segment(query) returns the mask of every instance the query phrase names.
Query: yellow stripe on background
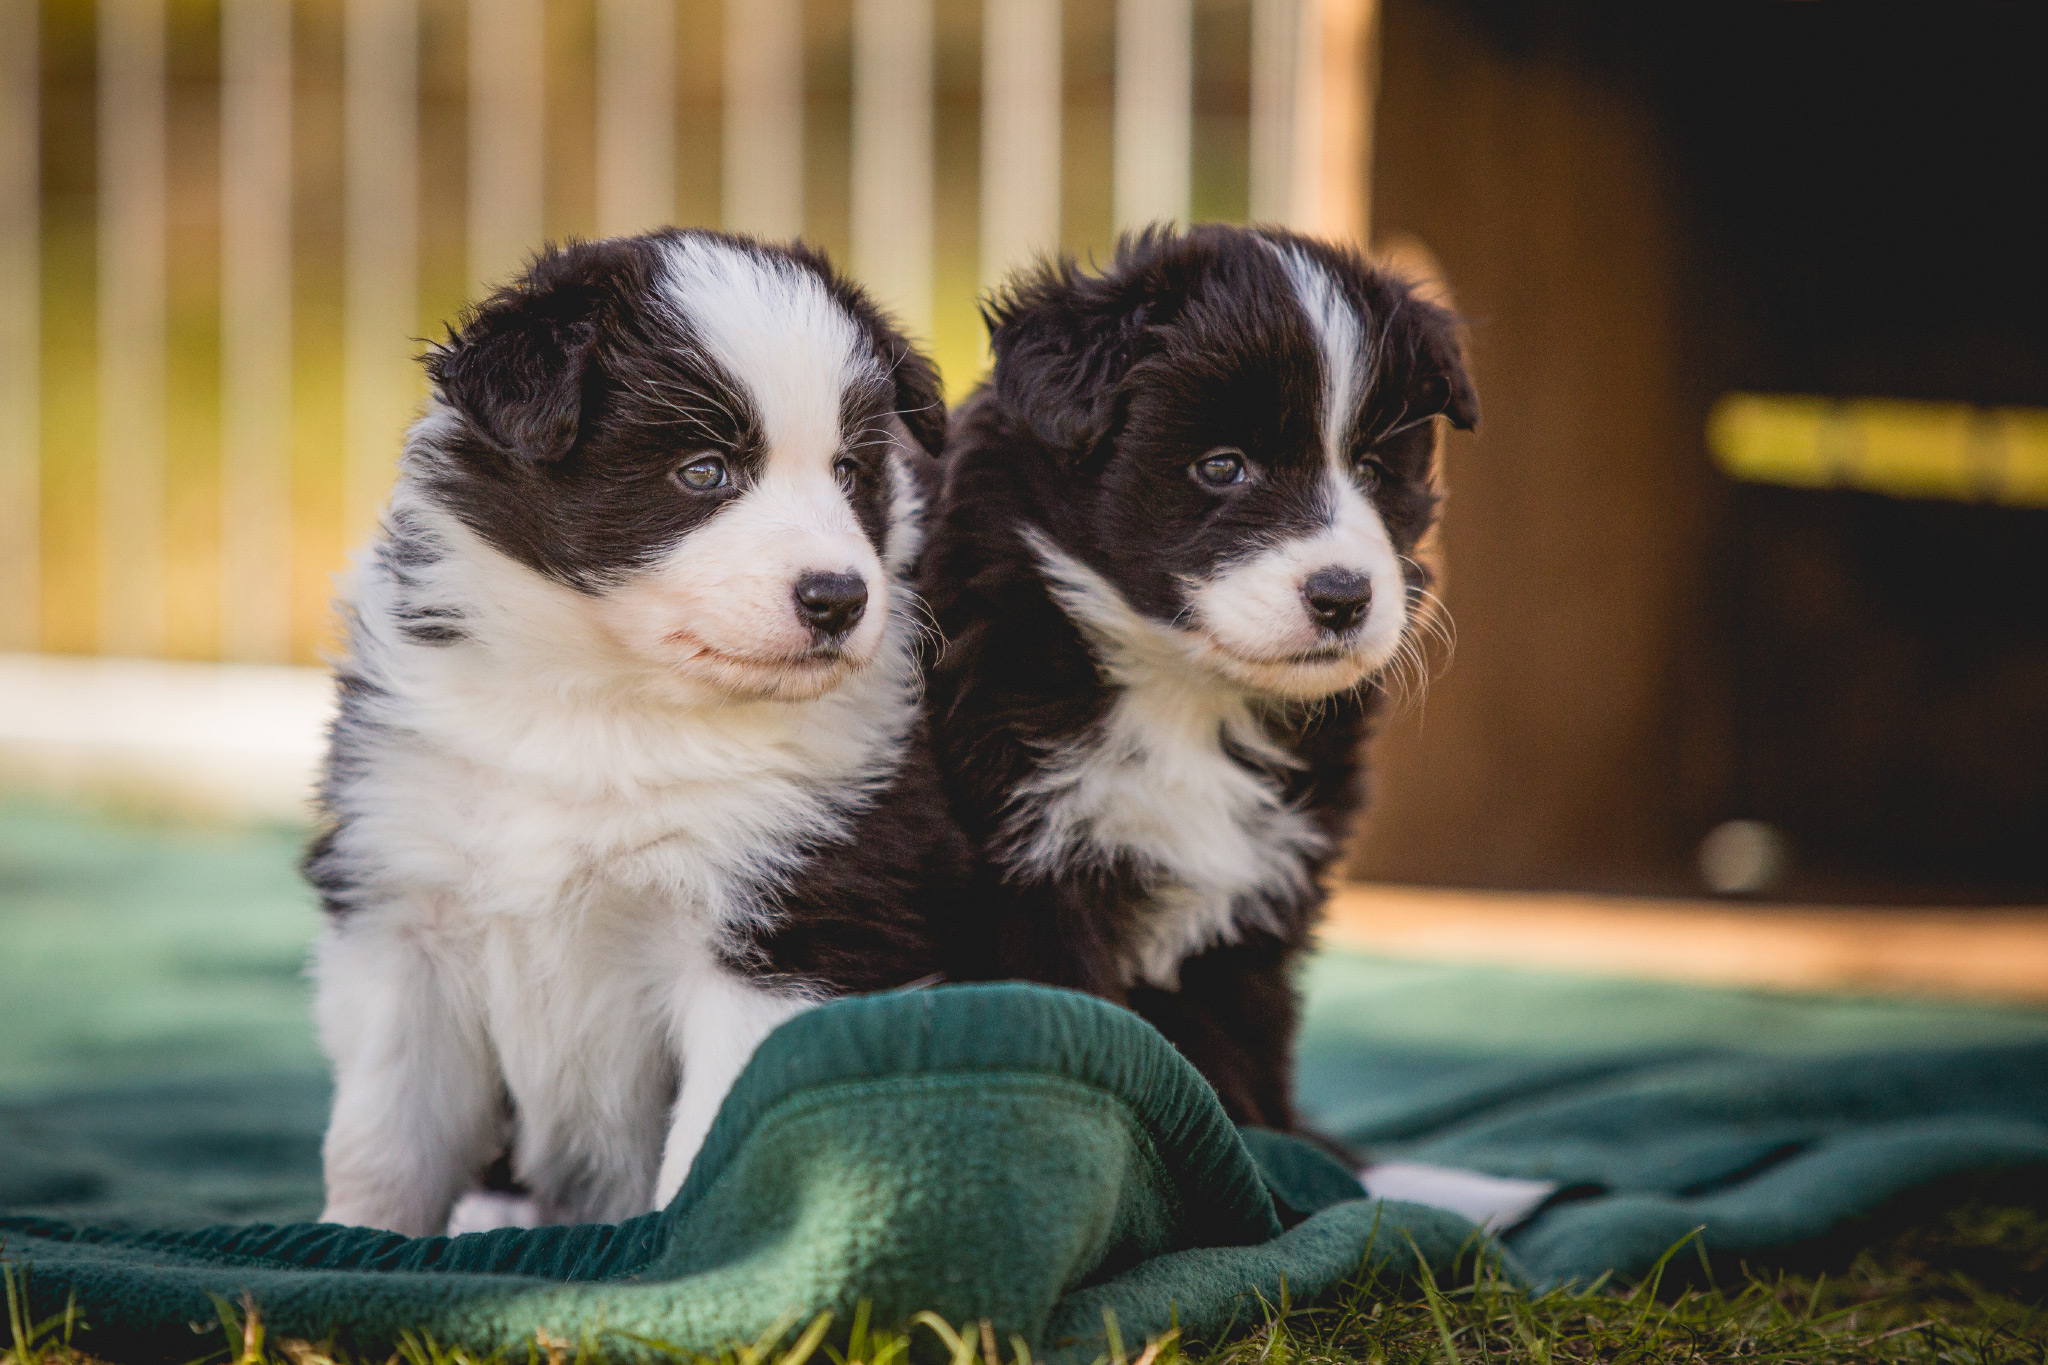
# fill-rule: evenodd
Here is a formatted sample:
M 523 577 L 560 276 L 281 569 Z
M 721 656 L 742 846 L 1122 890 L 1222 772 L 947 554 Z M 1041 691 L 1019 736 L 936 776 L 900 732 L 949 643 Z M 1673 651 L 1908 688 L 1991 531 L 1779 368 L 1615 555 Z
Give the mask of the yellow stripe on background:
M 243 662 L 282 663 L 291 658 L 292 222 L 292 10 L 274 0 L 227 0 L 221 10 L 221 368 L 220 655 Z
M 2005 438 L 2004 494 L 2013 505 L 2048 506 L 2048 409 L 2003 409 L 1999 414 Z
M 1987 502 L 2005 505 L 2048 507 L 2048 409 L 1982 408 L 1969 405 L 1871 398 L 1843 400 L 1816 397 L 1735 393 L 1718 401 L 1708 422 L 1708 444 L 1722 472 L 1737 480 L 1805 488 L 1850 488 L 1904 498 Z
M 369 538 L 393 477 L 404 431 L 420 399 L 420 382 L 412 354 L 419 323 L 419 17 L 417 0 L 346 0 L 344 46 L 344 251 L 344 470 L 343 521 L 345 541 L 351 548 Z
M 41 368 L 40 61 L 36 0 L 0 0 L 0 650 L 31 650 L 41 644 Z
M 1193 13 L 1191 0 L 1117 0 L 1115 29 L 1113 123 L 1113 217 L 1119 231 L 1162 221 L 1187 219 L 1190 204 L 1193 113 Z
M 935 15 L 933 0 L 854 0 L 853 19 L 850 258 L 853 270 L 915 338 L 929 339 L 933 314 Z
M 98 0 L 98 271 L 97 282 L 98 383 L 99 642 L 102 653 L 145 656 L 160 653 L 165 640 L 166 350 L 167 233 L 166 28 L 163 0 Z
M 804 230 L 804 11 L 801 0 L 726 0 L 723 66 L 722 223 L 728 229 L 778 239 L 794 237 Z

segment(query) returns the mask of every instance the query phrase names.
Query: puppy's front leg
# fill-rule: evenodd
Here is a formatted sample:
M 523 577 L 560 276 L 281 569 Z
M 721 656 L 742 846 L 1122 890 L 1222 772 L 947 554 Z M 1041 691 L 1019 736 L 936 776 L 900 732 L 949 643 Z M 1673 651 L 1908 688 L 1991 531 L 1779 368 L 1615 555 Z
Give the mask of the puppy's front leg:
M 658 1177 L 654 1209 L 664 1209 L 678 1193 L 730 1088 L 762 1041 L 783 1022 L 819 1002 L 805 992 L 775 991 L 715 968 L 694 976 L 677 1002 L 676 1021 L 682 1078 Z
M 327 1199 L 321 1221 L 384 1228 L 416 1237 L 444 1232 L 454 1202 L 503 1144 L 507 1127 L 502 1084 L 479 1015 L 461 1004 L 418 941 L 378 923 L 379 909 L 364 908 L 332 927 L 318 949 L 316 1015 L 323 1047 L 334 1063 L 336 1091 L 323 1151 Z

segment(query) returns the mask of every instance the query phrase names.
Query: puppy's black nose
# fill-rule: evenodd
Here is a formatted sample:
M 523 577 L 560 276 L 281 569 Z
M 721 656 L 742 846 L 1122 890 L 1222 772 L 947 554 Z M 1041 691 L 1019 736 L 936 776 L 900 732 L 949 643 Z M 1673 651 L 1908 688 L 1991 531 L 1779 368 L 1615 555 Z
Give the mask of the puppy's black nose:
M 864 580 L 855 573 L 805 573 L 795 583 L 794 594 L 799 614 L 820 638 L 836 638 L 852 630 L 864 613 L 869 593 Z
M 1341 634 L 1356 625 L 1369 610 L 1372 594 L 1370 579 L 1344 567 L 1325 567 L 1312 574 L 1304 581 L 1302 590 L 1312 616 L 1322 629 L 1333 634 Z

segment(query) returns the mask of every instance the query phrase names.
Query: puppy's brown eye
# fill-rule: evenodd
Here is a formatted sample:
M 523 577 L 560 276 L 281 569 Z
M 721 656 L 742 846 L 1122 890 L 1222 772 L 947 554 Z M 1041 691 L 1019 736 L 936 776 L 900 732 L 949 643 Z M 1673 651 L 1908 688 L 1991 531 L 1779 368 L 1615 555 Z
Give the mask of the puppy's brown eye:
M 833 469 L 834 474 L 841 487 L 850 492 L 855 486 L 861 474 L 860 464 L 851 457 L 843 456 L 834 462 Z
M 1219 448 L 1208 453 L 1190 467 L 1190 473 L 1197 482 L 1209 488 L 1223 488 L 1244 482 L 1247 476 L 1245 460 L 1241 452 L 1228 448 Z
M 1380 486 L 1384 476 L 1384 467 L 1375 459 L 1369 456 L 1359 459 L 1354 466 L 1355 475 L 1360 485 L 1367 494 L 1375 493 Z
M 699 456 L 683 464 L 673 471 L 671 477 L 680 487 L 693 492 L 709 492 L 723 487 L 729 482 L 729 473 L 724 459 L 717 456 Z

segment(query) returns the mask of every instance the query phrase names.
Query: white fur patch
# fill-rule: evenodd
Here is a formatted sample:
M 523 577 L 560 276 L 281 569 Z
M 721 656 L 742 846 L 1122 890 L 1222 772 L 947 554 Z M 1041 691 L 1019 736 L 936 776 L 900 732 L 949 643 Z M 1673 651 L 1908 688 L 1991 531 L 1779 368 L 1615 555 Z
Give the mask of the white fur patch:
M 893 446 L 885 465 L 890 507 L 889 525 L 884 547 L 884 561 L 891 575 L 907 575 L 923 544 L 925 502 L 920 486 L 906 465 L 907 460 L 925 458 L 900 419 L 892 417 L 889 423 L 889 438 Z
M 1045 877 L 1134 857 L 1158 876 L 1154 900 L 1125 964 L 1128 981 L 1175 987 L 1181 962 L 1204 949 L 1237 940 L 1246 927 L 1272 926 L 1265 908 L 1269 899 L 1307 893 L 1304 862 L 1324 851 L 1325 841 L 1306 815 L 1287 806 L 1275 781 L 1230 757 L 1225 742 L 1279 768 L 1293 761 L 1270 740 L 1250 696 L 1203 666 L 1201 643 L 1141 615 L 1103 578 L 1034 531 L 1026 533 L 1054 597 L 1083 632 L 1106 680 L 1119 690 L 1099 728 L 1046 759 L 1030 783 L 1020 790 L 1008 829 L 1014 866 Z
M 683 1059 L 683 1087 L 672 1114 L 656 1186 L 655 1207 L 664 1207 L 678 1194 L 727 1094 L 758 1046 L 779 1024 L 817 1003 L 816 996 L 769 990 L 714 969 L 678 983 L 671 1017 L 675 1043 Z
M 1311 700 L 1357 685 L 1391 660 L 1408 625 L 1406 584 L 1394 546 L 1378 513 L 1348 473 L 1329 472 L 1324 476 L 1331 514 L 1320 531 L 1279 541 L 1189 588 L 1190 611 L 1222 657 L 1224 670 L 1250 687 L 1275 695 Z M 1332 642 L 1309 613 L 1303 585 L 1310 576 L 1326 567 L 1344 569 L 1368 579 L 1373 599 L 1362 623 L 1339 642 Z
M 1559 1187 L 1558 1182 L 1499 1177 L 1476 1171 L 1411 1162 L 1391 1161 L 1368 1164 L 1357 1173 L 1369 1196 L 1426 1205 L 1456 1212 L 1489 1233 L 1502 1233 L 1526 1221 Z
M 446 1231 L 450 1237 L 505 1228 L 531 1228 L 544 1225 L 545 1219 L 537 1201 L 528 1196 L 499 1191 L 475 1190 L 461 1196 L 451 1214 Z

